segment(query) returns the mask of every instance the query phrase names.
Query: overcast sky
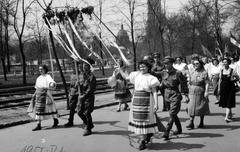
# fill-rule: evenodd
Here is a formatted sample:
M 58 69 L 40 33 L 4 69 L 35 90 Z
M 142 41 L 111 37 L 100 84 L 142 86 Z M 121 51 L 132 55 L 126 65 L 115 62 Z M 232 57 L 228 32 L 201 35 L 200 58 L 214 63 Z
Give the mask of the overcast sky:
M 125 16 L 129 16 L 129 10 L 125 2 L 125 4 L 124 5 L 124 0 L 102 0 L 102 19 L 105 24 L 112 30 L 114 34 L 118 34 L 117 33 L 121 27 L 121 24 L 123 24 L 125 29 L 128 31 L 129 27 L 128 26 L 129 21 L 127 21 L 127 17 Z M 94 9 L 97 14 L 99 11 L 99 0 L 53 0 L 53 5 L 51 6 L 58 7 L 64 6 L 68 5 L 81 8 L 89 5 L 94 6 Z M 140 21 L 145 20 L 146 22 L 147 6 L 147 0 L 137 0 L 137 2 L 140 2 L 144 4 L 146 4 L 141 7 L 138 7 L 138 14 L 139 14 L 136 20 L 138 20 L 139 22 L 136 28 L 137 31 L 139 28 L 139 32 L 138 34 L 142 34 L 142 30 L 141 32 L 140 29 L 145 29 L 144 28 L 144 21 L 142 24 Z M 187 2 L 189 0 L 166 0 L 166 6 L 167 12 L 176 12 L 182 5 L 183 4 Z M 108 34 L 110 33 L 103 26 L 103 33 Z M 85 21 L 89 20 L 89 17 L 85 16 L 84 17 Z M 50 0 L 46 0 L 46 2 L 50 2 Z

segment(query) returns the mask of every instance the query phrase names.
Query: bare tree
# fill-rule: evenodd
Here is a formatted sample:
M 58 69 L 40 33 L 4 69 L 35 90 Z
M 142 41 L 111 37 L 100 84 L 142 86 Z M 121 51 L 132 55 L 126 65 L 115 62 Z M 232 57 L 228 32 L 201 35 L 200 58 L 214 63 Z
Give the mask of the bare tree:
M 15 11 L 13 15 L 14 19 L 14 23 L 13 26 L 15 31 L 18 38 L 19 43 L 19 47 L 22 59 L 22 66 L 23 80 L 23 84 L 26 84 L 26 61 L 24 51 L 24 43 L 27 41 L 25 40 L 24 39 L 24 32 L 26 23 L 27 15 L 29 14 L 31 6 L 35 1 L 35 0 L 30 1 L 30 3 L 29 4 L 25 4 L 25 0 L 19 1 L 21 0 L 16 0 L 16 4 Z M 19 16 L 20 15 L 22 16 Z
M 44 23 L 42 19 L 39 19 L 39 14 L 38 12 L 40 11 L 39 8 L 35 7 L 33 13 L 33 18 L 34 18 L 33 22 L 29 23 L 27 27 L 32 30 L 33 35 L 28 35 L 33 38 L 32 45 L 34 47 L 38 50 L 36 52 L 37 54 L 38 64 L 41 65 L 44 57 L 44 54 L 48 53 L 46 52 L 47 48 L 46 43 L 46 34 L 47 32 L 44 26 Z
M 137 68 L 137 63 L 136 65 L 137 59 L 137 46 L 139 38 L 142 37 L 142 34 L 140 35 L 136 32 L 140 30 L 141 32 L 139 33 L 142 33 L 143 27 L 138 28 L 139 26 L 139 20 L 138 22 L 137 17 L 141 16 L 137 10 L 138 8 L 143 7 L 144 4 L 136 0 L 123 0 L 123 2 L 122 3 L 127 5 L 128 7 L 129 14 L 125 14 L 117 5 L 115 5 L 118 9 L 123 15 L 127 20 L 126 23 L 129 27 L 130 30 L 129 30 L 131 37 L 131 43 L 133 54 L 134 66 L 134 70 L 138 69 Z M 121 41 L 120 43 L 122 43 Z

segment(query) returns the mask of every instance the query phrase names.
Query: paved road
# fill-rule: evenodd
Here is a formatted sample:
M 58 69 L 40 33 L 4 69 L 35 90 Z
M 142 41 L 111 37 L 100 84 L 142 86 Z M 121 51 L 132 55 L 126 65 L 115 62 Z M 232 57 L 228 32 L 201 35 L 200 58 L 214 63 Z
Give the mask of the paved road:
M 64 128 L 63 124 L 67 122 L 68 116 L 64 116 L 59 119 L 60 123 L 59 127 L 53 129 L 50 127 L 52 124 L 52 120 L 46 120 L 42 122 L 43 130 L 34 132 L 30 131 L 36 126 L 35 122 L 3 129 L 0 130 L 0 142 L 1 152 L 34 152 L 32 151 L 41 152 L 130 152 L 139 151 L 138 147 L 140 140 L 140 136 L 139 136 L 127 131 L 128 119 L 129 111 L 123 111 L 119 113 L 116 112 L 116 105 L 95 110 L 93 114 L 94 127 L 92 135 L 85 137 L 82 136 L 84 130 L 83 129 L 82 121 L 75 114 L 75 126 L 70 128 Z M 188 130 L 185 128 L 188 123 L 188 116 L 185 111 L 186 104 L 182 103 L 182 108 L 179 114 L 183 128 L 183 134 L 176 136 L 171 136 L 169 141 L 165 141 L 159 136 L 163 133 L 156 133 L 145 151 L 160 151 L 158 150 L 169 152 L 183 151 L 196 152 L 240 152 L 240 108 L 239 103 L 240 96 L 237 96 L 237 107 L 233 109 L 234 117 L 235 122 L 227 123 L 224 120 L 225 110 L 214 104 L 214 97 L 210 95 L 210 103 L 211 115 L 205 118 L 205 128 L 199 129 Z M 164 125 L 166 125 L 168 118 L 168 112 L 163 112 L 159 111 L 158 113 Z M 112 100 L 112 94 L 102 96 L 102 97 L 98 99 Z M 195 125 L 198 125 L 199 117 L 197 117 L 195 121 Z M 160 100 L 160 109 L 163 107 Z

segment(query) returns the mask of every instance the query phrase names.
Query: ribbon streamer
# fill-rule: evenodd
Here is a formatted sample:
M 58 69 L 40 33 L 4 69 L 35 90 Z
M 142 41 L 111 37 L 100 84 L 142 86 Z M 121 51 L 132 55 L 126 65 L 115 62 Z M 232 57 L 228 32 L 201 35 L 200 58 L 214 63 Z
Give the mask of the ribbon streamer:
M 127 60 L 122 51 L 119 47 L 114 41 L 110 39 L 110 41 L 112 45 L 113 46 L 118 49 L 119 52 L 121 56 L 124 61 L 128 66 L 131 65 L 129 61 Z
M 100 56 L 88 47 L 86 43 L 82 40 L 77 31 L 69 17 L 67 17 L 68 21 L 69 21 L 70 25 L 73 30 L 75 34 L 78 38 L 81 43 L 94 55 L 99 59 L 102 64 L 103 65 L 104 65 L 103 60 Z

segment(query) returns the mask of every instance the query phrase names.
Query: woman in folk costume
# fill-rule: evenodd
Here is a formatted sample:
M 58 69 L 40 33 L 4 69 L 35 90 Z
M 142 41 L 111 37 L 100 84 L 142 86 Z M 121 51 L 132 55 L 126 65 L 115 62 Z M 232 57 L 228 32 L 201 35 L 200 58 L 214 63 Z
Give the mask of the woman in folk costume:
M 146 144 L 149 143 L 150 139 L 153 135 L 158 129 L 156 121 L 156 116 L 155 118 L 154 114 L 158 109 L 158 100 L 156 88 L 161 85 L 157 78 L 151 75 L 150 72 L 152 68 L 152 64 L 145 60 L 143 60 L 139 62 L 139 69 L 140 71 L 131 72 L 129 76 L 126 76 L 124 72 L 121 71 L 121 74 L 133 84 L 134 84 L 134 94 L 132 100 L 131 107 L 129 115 L 129 123 L 128 130 L 135 133 L 136 134 L 142 135 L 142 140 L 139 146 L 139 150 L 142 150 L 146 148 Z
M 37 120 L 37 126 L 32 131 L 42 130 L 41 129 L 41 121 L 45 119 L 53 119 L 54 121 L 54 123 L 52 127 L 57 127 L 57 126 L 59 122 L 57 118 L 58 116 L 58 111 L 57 111 L 55 103 L 53 99 L 51 90 L 55 89 L 56 87 L 56 83 L 48 73 L 47 75 L 48 69 L 46 65 L 40 65 L 39 70 L 39 71 L 41 75 L 37 78 L 35 86 L 36 90 L 33 96 L 34 103 L 34 107 L 33 112 L 35 113 L 31 116 L 36 120 Z
M 117 112 L 120 112 L 121 110 L 121 106 L 122 102 L 125 106 L 124 105 L 124 110 L 125 110 L 129 107 L 127 103 L 125 102 L 131 101 L 131 98 L 132 96 L 128 88 L 128 84 L 126 80 L 123 77 L 119 71 L 122 70 L 127 76 L 128 74 L 128 73 L 124 64 L 123 60 L 119 59 L 117 60 L 118 66 L 118 67 L 113 73 L 113 75 L 116 79 L 116 85 L 114 86 L 115 96 L 116 101 L 119 102 L 118 109 L 117 107 Z

